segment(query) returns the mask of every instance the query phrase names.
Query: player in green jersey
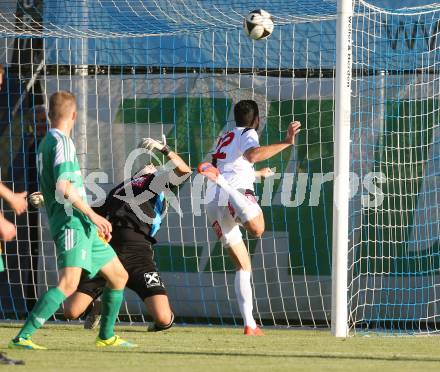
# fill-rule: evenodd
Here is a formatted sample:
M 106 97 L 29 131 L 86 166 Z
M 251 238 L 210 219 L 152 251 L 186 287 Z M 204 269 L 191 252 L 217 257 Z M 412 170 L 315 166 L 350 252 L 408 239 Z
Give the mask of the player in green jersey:
M 119 346 L 131 347 L 137 346 L 114 335 L 114 326 L 123 297 L 123 291 L 129 276 L 111 247 L 106 243 L 111 237 L 112 226 L 107 220 L 93 211 L 87 203 L 81 173 L 74 146 L 70 136 L 77 114 L 75 97 L 71 92 L 59 91 L 50 96 L 49 113 L 51 129 L 39 145 L 37 157 L 38 174 L 41 191 L 44 197 L 50 231 L 56 246 L 59 280 L 57 287 L 51 289 L 39 299 L 19 333 L 9 344 L 9 348 L 40 349 L 45 348 L 32 342 L 31 337 L 55 312 L 64 300 L 76 291 L 83 269 L 91 279 L 99 272 L 106 280 L 106 286 L 102 296 L 102 316 L 100 332 L 96 340 L 96 347 Z

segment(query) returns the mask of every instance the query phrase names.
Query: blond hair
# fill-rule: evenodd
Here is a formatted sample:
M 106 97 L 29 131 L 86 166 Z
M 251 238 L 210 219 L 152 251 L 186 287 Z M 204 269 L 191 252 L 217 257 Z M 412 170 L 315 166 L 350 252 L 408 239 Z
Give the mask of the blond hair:
M 0 75 L 4 75 L 5 71 L 5 70 L 4 66 L 0 64 Z
M 66 91 L 59 91 L 55 93 L 50 97 L 49 106 L 49 111 L 48 115 L 52 123 L 56 122 L 63 119 L 68 118 L 72 111 L 76 109 L 76 100 L 75 95 L 70 92 Z

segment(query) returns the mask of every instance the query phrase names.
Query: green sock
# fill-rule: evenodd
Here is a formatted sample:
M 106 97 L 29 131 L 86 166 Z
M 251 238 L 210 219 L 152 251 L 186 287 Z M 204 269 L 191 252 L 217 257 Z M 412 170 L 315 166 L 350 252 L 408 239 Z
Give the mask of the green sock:
M 114 325 L 119 312 L 120 308 L 123 298 L 123 294 L 124 290 L 118 290 L 105 287 L 102 297 L 101 307 L 101 324 L 99 333 L 99 337 L 104 340 L 111 338 L 114 334 Z
M 37 302 L 28 317 L 24 325 L 16 337 L 19 338 L 29 337 L 34 334 L 36 330 L 43 326 L 43 325 L 58 309 L 62 303 L 66 298 L 64 294 L 60 289 L 56 287 L 51 289 L 44 294 Z

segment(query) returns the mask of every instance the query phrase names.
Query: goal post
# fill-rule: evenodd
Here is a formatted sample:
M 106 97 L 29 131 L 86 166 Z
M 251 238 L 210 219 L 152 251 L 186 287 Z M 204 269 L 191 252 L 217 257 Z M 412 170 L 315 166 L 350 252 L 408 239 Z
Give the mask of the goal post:
M 352 58 L 352 32 L 353 0 L 338 0 L 336 28 L 336 74 L 334 136 L 334 181 L 333 204 L 333 236 L 332 259 L 332 273 L 331 330 L 333 335 L 337 337 L 346 337 L 348 333 L 348 262 L 349 208 L 350 182 L 349 178 L 350 164 L 351 108 L 351 84 Z

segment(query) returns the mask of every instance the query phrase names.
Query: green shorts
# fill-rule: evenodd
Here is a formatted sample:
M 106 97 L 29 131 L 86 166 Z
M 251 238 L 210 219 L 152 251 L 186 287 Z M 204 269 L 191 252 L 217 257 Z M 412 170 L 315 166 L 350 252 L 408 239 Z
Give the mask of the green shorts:
M 57 235 L 55 239 L 57 258 L 58 269 L 69 267 L 80 267 L 88 272 L 88 277 L 93 278 L 100 270 L 104 266 L 112 260 L 116 255 L 113 249 L 109 244 L 104 242 L 98 235 L 96 228 L 92 228 L 89 234 L 82 228 L 70 228 L 62 231 Z
M 3 272 L 4 270 L 4 266 L 2 257 L 0 255 L 0 272 Z M 0 249 L 0 253 L 1 255 L 1 251 Z

